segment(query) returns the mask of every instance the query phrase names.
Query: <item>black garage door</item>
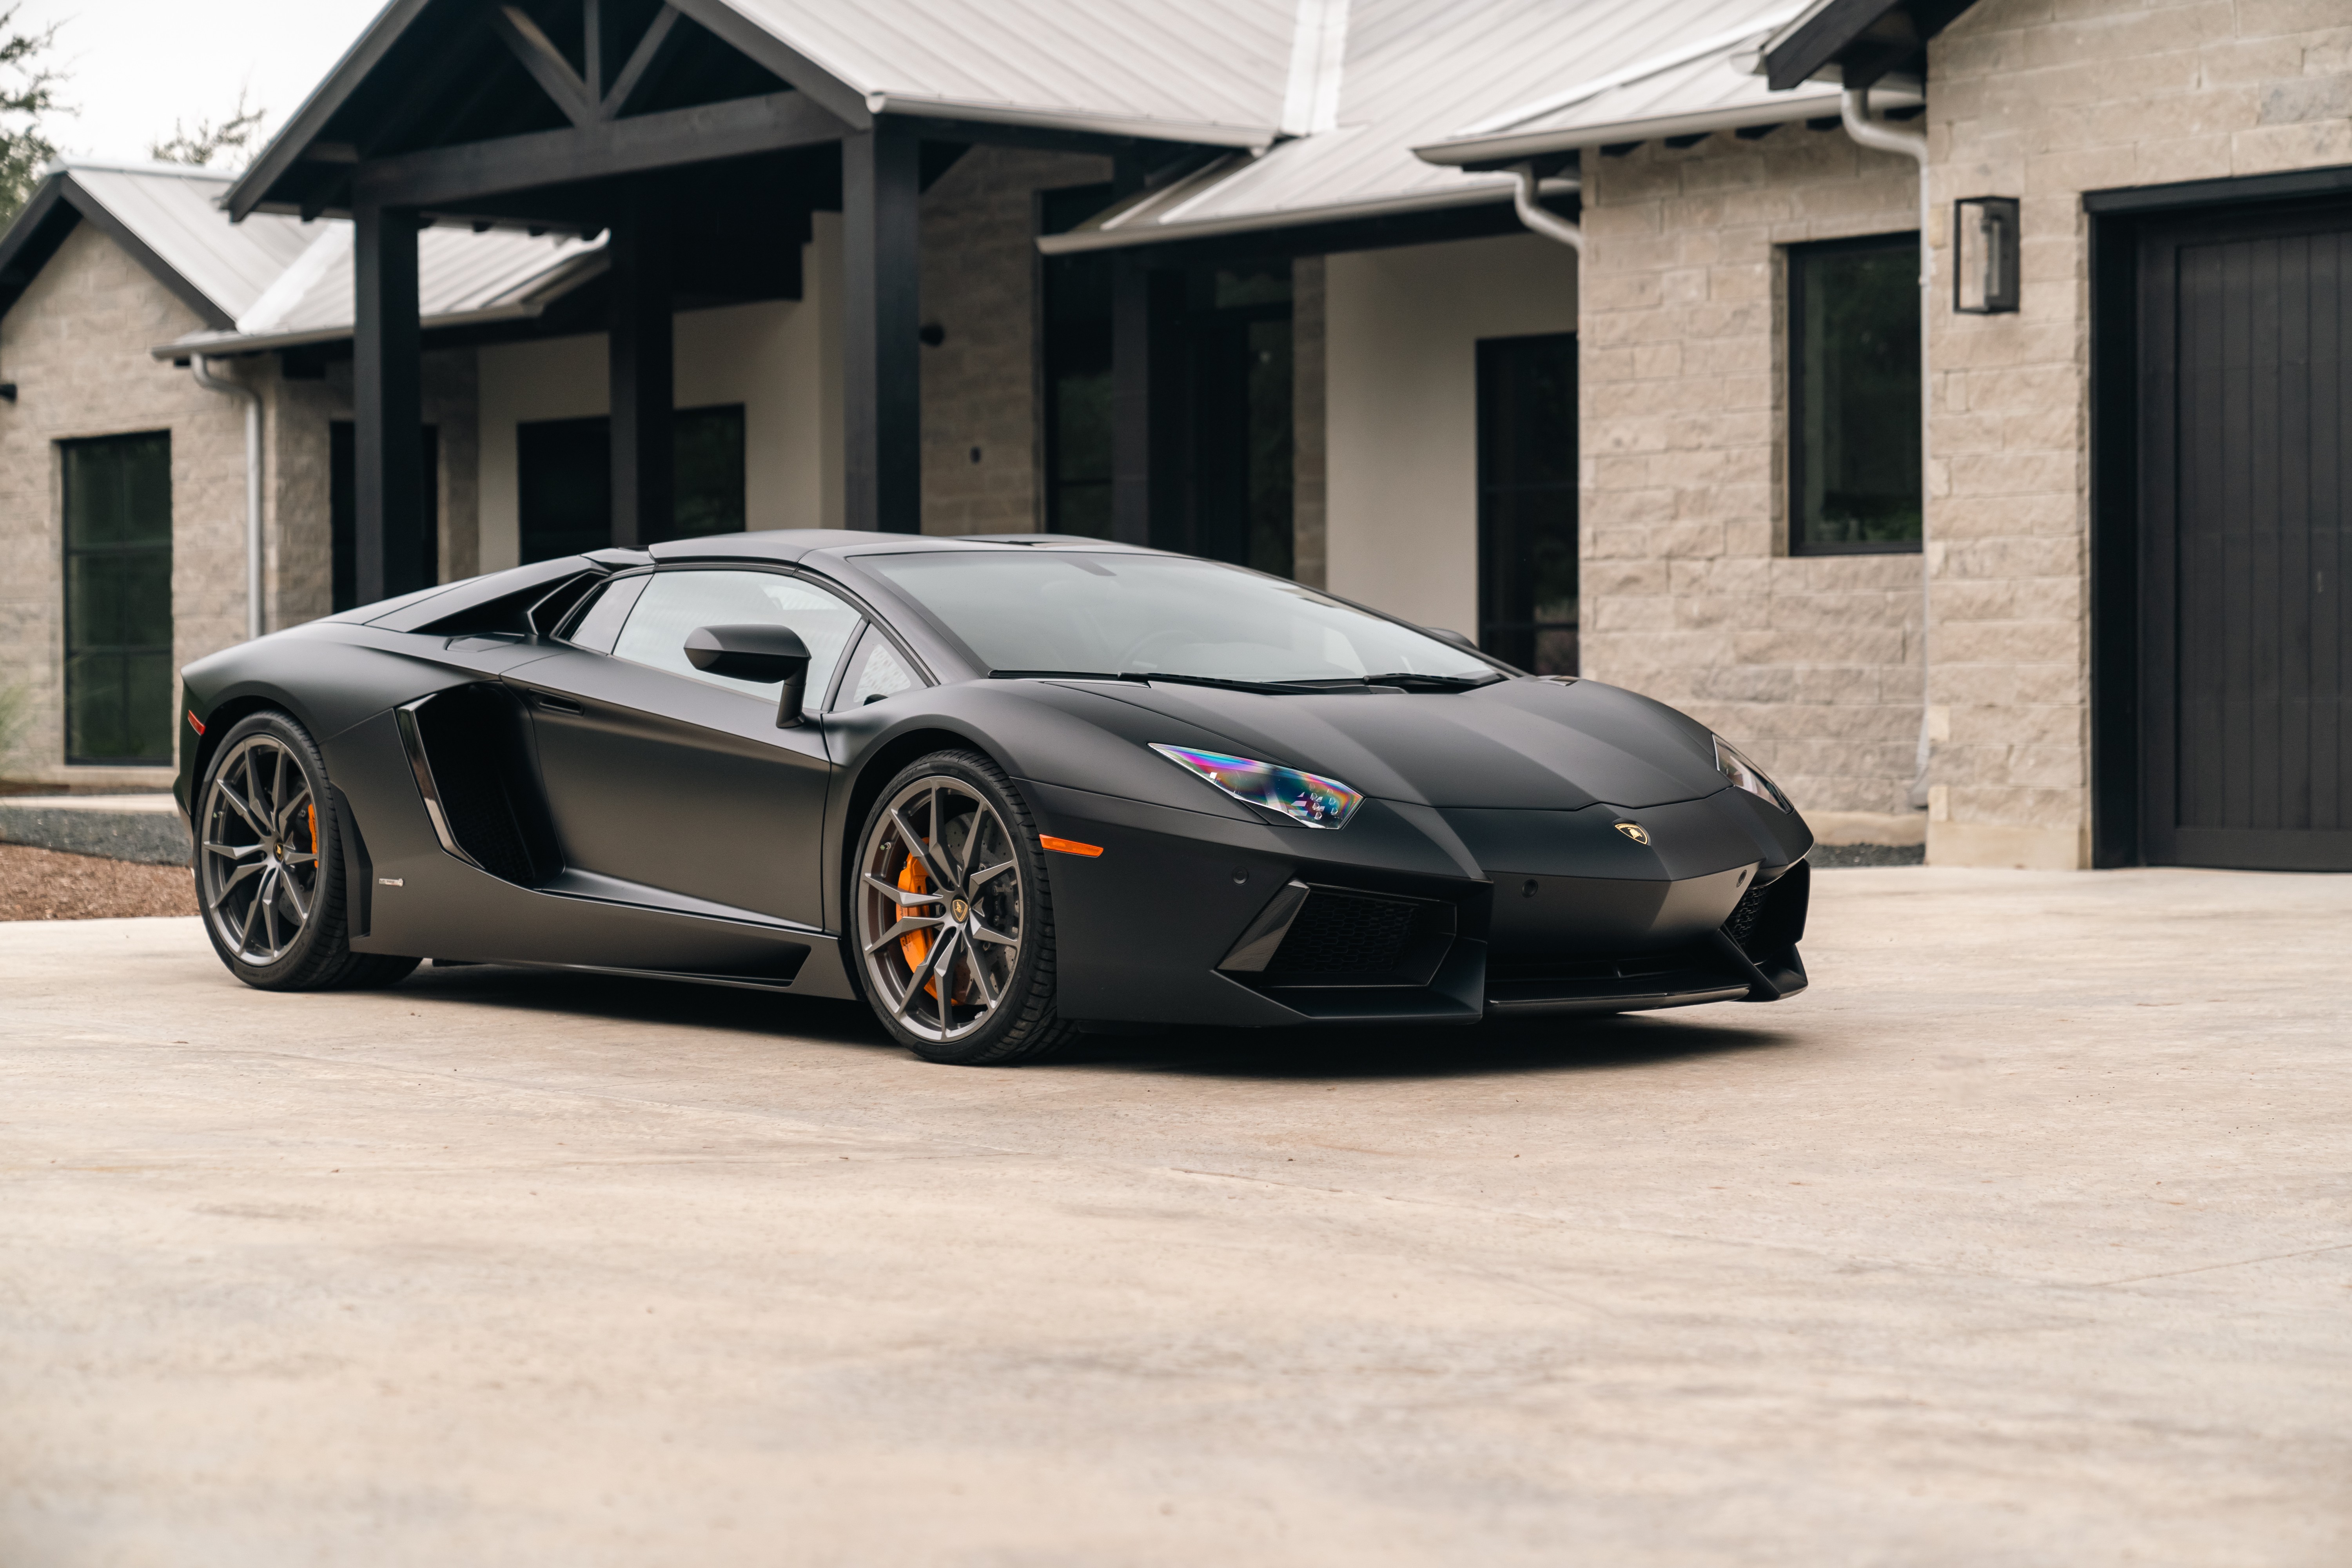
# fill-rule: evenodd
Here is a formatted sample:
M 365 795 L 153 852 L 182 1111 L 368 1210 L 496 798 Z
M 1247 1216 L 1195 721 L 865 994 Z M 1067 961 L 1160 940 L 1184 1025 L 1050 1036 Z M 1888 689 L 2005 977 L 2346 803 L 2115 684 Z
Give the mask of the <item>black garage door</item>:
M 2352 869 L 2352 616 L 2346 610 L 2352 497 L 2352 209 L 2169 220 L 2143 227 L 2140 242 L 2142 852 L 2151 863 L 2286 869 Z

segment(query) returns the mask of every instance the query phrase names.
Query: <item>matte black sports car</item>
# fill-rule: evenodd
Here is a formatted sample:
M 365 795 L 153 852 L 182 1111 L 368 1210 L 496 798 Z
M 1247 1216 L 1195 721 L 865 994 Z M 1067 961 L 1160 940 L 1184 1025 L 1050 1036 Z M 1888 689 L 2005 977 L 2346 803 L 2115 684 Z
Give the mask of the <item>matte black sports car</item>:
M 1194 558 L 1048 534 L 962 539 L 806 531 L 733 534 L 549 561 L 359 608 L 189 665 L 179 798 L 197 831 L 196 880 L 211 941 L 241 980 L 275 990 L 391 984 L 425 957 L 632 973 L 868 1002 L 892 1035 L 933 1061 L 1000 1064 L 1038 1057 L 1078 1031 L 1159 1025 L 1466 1024 L 1495 1015 L 1597 1013 L 1784 996 L 1801 988 L 1810 833 L 1777 785 L 1708 730 L 1660 703 L 1594 681 L 1527 676 L 1475 651 L 1457 634 L 1416 628 L 1286 581 Z

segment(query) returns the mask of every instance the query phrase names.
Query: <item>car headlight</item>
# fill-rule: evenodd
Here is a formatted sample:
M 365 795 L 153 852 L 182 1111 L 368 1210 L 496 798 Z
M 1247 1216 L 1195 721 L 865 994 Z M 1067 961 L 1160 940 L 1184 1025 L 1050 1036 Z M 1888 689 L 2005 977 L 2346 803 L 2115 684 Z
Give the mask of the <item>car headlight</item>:
M 1734 785 L 1786 811 L 1794 810 L 1787 797 L 1761 769 L 1718 735 L 1712 737 L 1717 766 Z
M 1361 804 L 1362 795 L 1339 781 L 1261 761 L 1154 742 L 1150 749 L 1241 801 L 1277 812 L 1304 826 L 1321 828 L 1342 827 Z

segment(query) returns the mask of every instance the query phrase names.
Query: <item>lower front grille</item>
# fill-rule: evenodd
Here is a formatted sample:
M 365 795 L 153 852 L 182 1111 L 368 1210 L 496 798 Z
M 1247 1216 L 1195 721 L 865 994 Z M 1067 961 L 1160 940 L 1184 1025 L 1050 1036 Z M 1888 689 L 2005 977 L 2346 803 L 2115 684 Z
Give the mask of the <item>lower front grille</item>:
M 1317 889 L 1307 898 L 1265 970 L 1266 981 L 1392 970 L 1399 965 L 1413 940 L 1424 905 L 1416 902 Z
M 1695 970 L 1721 972 L 1726 968 L 1720 956 L 1706 948 L 1687 948 L 1670 951 L 1616 954 L 1549 954 L 1532 957 L 1489 960 L 1488 977 L 1490 984 L 1529 982 L 1601 982 L 1654 978 Z

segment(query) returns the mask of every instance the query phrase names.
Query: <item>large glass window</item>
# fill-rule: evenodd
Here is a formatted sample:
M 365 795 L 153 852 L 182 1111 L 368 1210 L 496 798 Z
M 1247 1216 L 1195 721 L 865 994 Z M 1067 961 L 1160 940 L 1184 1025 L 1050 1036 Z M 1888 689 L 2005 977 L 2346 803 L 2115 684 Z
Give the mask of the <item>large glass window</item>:
M 169 763 L 173 758 L 171 448 L 168 432 L 64 443 L 63 462 L 67 759 L 71 763 Z
M 330 427 L 331 609 L 337 613 L 357 607 L 355 425 L 350 421 L 331 421 Z M 428 425 L 423 428 L 423 532 L 420 540 L 419 581 L 428 586 L 440 583 L 438 543 L 439 526 L 437 427 Z
M 520 561 L 526 563 L 605 548 L 612 542 L 611 426 L 606 416 L 593 416 L 522 423 L 517 426 L 518 500 Z M 746 525 L 745 432 L 744 405 L 731 405 L 677 410 L 673 416 L 674 518 L 663 539 L 688 538 L 743 530 Z
M 1495 656 L 1536 674 L 1570 675 L 1579 673 L 1578 418 L 1576 337 L 1564 333 L 1480 341 L 1477 346 L 1480 646 Z
M 1286 577 L 1294 568 L 1294 375 L 1291 268 L 1286 260 L 1252 267 L 1197 270 L 1191 279 L 1192 408 L 1195 447 L 1191 538 L 1180 548 Z
M 860 563 L 923 606 L 993 672 L 1175 676 L 1249 682 L 1347 683 L 1379 675 L 1415 676 L 1450 682 L 1486 683 L 1501 678 L 1492 666 L 1450 643 L 1340 603 L 1304 586 L 1216 563 L 1171 556 L 1099 552 L 1074 547 L 996 553 L 891 553 L 863 557 Z
M 1790 548 L 1793 554 L 1917 551 L 1921 536 L 1920 336 L 1917 236 L 1907 233 L 1789 248 Z

